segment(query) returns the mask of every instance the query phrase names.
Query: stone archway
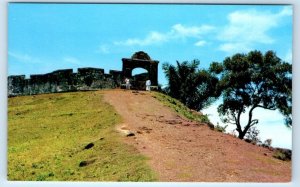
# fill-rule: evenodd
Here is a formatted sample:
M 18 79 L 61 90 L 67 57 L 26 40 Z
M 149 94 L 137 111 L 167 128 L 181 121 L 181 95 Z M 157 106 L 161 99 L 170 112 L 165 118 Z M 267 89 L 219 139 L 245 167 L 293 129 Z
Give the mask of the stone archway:
M 158 65 L 159 61 L 155 60 L 152 60 L 148 54 L 142 51 L 140 51 L 135 53 L 134 53 L 131 58 L 122 58 L 123 65 L 122 69 L 123 77 L 131 78 L 132 80 L 132 70 L 136 68 L 142 68 L 148 71 L 148 78 L 150 79 L 153 86 L 158 86 Z

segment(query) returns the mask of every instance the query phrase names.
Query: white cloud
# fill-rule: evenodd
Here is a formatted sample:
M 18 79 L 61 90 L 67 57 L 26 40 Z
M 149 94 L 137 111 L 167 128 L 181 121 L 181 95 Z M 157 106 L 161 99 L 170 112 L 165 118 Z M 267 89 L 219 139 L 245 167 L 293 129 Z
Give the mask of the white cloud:
M 195 46 L 201 47 L 204 46 L 207 42 L 203 40 L 201 40 L 197 42 L 196 41 Z
M 149 36 L 147 38 L 146 42 L 150 43 L 148 44 L 152 43 L 161 42 L 167 41 L 168 37 L 167 35 L 162 33 L 156 32 L 151 32 Z
M 33 57 L 31 55 L 23 53 L 9 52 L 8 51 L 8 55 L 18 61 L 25 63 L 31 63 L 33 64 L 42 63 L 42 62 L 39 58 Z
M 220 45 L 219 48 L 221 50 L 229 53 L 229 52 L 233 54 L 236 53 L 243 51 L 248 51 L 251 49 L 246 45 L 244 44 L 246 43 L 240 42 L 242 43 L 237 42 L 235 43 L 225 43 Z
M 96 53 L 107 54 L 111 53 L 110 52 L 109 47 L 107 45 L 103 44 L 104 45 L 100 45 L 96 51 Z
M 132 46 L 136 45 L 141 46 L 145 46 L 157 44 L 161 44 L 167 42 L 171 40 L 181 39 L 192 38 L 199 38 L 205 34 L 213 30 L 215 28 L 213 27 L 208 25 L 194 26 L 184 26 L 181 24 L 176 24 L 171 27 L 170 31 L 163 33 L 155 31 L 151 32 L 142 39 L 138 38 L 131 38 L 124 41 L 122 41 L 114 42 L 115 45 L 119 45 Z
M 77 59 L 77 58 L 69 56 L 67 56 L 63 58 L 63 62 L 67 63 L 68 64 L 80 65 L 81 64 L 80 60 Z
M 149 45 L 162 43 L 168 41 L 169 39 L 169 38 L 168 34 L 165 34 L 157 32 L 151 32 L 143 39 L 134 38 L 132 39 L 128 39 L 124 41 L 116 42 L 114 42 L 115 45 L 119 45 L 132 46 L 137 45 L 141 46 L 145 46 Z
M 256 41 L 262 43 L 273 43 L 273 39 L 268 36 L 266 32 L 273 27 L 275 27 L 277 24 L 276 20 L 274 20 L 274 16 L 272 15 L 255 11 L 247 11 L 245 12 L 239 11 L 231 13 L 228 17 L 229 21 L 229 26 L 227 27 L 222 35 L 225 39 L 225 40 L 230 39 L 228 40 L 238 41 L 242 40 L 244 41 L 251 42 Z
M 227 26 L 225 26 L 218 36 L 218 40 L 225 42 L 219 46 L 219 49 L 226 52 L 233 53 L 232 50 L 235 52 L 239 50 L 240 52 L 246 52 L 242 50 L 248 50 L 258 43 L 263 44 L 271 44 L 276 41 L 269 35 L 269 31 L 274 28 L 280 25 L 281 18 L 292 15 L 291 7 L 284 7 L 281 11 L 276 13 L 266 12 L 260 12 L 255 10 L 237 11 L 230 13 L 227 18 L 229 22 Z
M 197 38 L 203 34 L 208 33 L 208 32 L 213 30 L 215 28 L 213 27 L 208 25 L 196 26 L 187 27 L 180 24 L 177 24 L 173 26 L 171 31 L 171 35 L 173 35 L 173 37 L 193 37 Z

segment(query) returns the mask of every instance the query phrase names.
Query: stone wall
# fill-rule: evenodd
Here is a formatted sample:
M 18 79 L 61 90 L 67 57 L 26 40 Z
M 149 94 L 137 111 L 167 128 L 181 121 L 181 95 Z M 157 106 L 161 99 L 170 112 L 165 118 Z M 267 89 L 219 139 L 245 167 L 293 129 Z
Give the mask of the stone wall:
M 122 81 L 122 71 L 110 70 L 109 74 L 105 74 L 103 69 L 95 68 L 78 68 L 78 72 L 74 74 L 72 69 L 59 70 L 49 73 L 45 74 L 31 75 L 29 79 L 25 79 L 25 75 L 18 75 L 8 76 L 8 96 L 29 95 L 39 94 L 46 93 L 51 93 L 72 91 L 83 90 L 90 90 L 110 88 L 115 88 L 120 86 Z

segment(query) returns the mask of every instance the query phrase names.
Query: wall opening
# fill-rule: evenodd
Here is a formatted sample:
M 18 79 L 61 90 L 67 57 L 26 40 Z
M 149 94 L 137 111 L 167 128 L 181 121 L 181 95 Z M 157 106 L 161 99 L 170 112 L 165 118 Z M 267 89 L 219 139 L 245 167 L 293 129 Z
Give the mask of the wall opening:
M 136 89 L 145 89 L 145 83 L 148 78 L 149 80 L 149 73 L 146 69 L 142 68 L 134 68 L 132 71 L 131 76 L 132 74 L 132 86 Z

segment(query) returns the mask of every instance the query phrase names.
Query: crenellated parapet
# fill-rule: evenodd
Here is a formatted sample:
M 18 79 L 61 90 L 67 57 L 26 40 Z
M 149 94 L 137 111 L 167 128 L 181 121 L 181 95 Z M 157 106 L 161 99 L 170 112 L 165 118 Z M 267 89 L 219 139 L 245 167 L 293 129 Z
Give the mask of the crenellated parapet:
M 74 74 L 73 69 L 67 69 L 54 71 L 46 74 L 42 74 L 30 75 L 30 78 L 26 79 L 24 75 L 16 75 L 8 76 L 8 96 L 29 95 L 48 93 L 64 92 L 82 90 L 110 89 L 118 87 L 121 85 L 122 77 L 122 71 L 112 70 L 109 71 L 109 75 L 104 73 L 104 69 L 96 68 L 78 68 L 78 72 Z

